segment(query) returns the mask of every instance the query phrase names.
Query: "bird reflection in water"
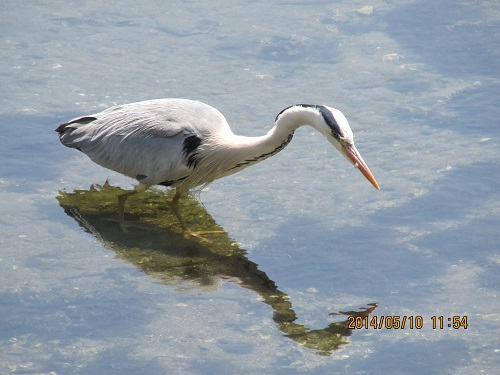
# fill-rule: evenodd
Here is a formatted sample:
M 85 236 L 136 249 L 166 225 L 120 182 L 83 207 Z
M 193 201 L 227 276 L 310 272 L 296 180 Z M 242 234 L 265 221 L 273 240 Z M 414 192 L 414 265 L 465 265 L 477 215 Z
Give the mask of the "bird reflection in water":
M 90 233 L 103 243 L 106 248 L 115 252 L 119 258 L 133 264 L 145 273 L 170 285 L 186 285 L 202 289 L 217 286 L 225 280 L 233 281 L 242 287 L 256 292 L 273 310 L 273 319 L 280 331 L 287 337 L 322 355 L 327 355 L 348 343 L 353 330 L 347 328 L 347 319 L 329 324 L 326 328 L 312 330 L 296 322 L 297 316 L 288 296 L 277 288 L 276 284 L 254 263 L 246 257 L 246 252 L 237 245 L 194 198 L 186 197 L 180 202 L 187 224 L 208 231 L 220 231 L 221 233 L 210 237 L 210 241 L 203 242 L 190 237 L 186 238 L 177 220 L 163 203 L 169 194 L 158 190 L 150 190 L 142 194 L 130 198 L 130 218 L 133 222 L 127 226 L 127 231 L 123 231 L 116 217 L 116 196 L 124 190 L 111 186 L 107 181 L 103 186 L 94 185 L 88 190 L 77 190 L 71 193 L 63 191 L 57 196 L 60 205 L 70 217 L 74 218 L 85 231 Z M 336 312 L 329 315 L 360 316 L 369 316 L 377 307 L 377 303 L 371 303 L 360 311 Z

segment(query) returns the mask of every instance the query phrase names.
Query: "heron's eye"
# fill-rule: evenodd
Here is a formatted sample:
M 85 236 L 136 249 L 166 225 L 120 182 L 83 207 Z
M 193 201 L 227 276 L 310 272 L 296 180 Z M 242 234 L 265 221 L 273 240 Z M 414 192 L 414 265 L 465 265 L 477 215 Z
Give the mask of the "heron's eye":
M 345 141 L 345 138 L 337 133 L 333 131 L 331 133 L 334 138 L 338 141 L 342 143 L 346 142 Z

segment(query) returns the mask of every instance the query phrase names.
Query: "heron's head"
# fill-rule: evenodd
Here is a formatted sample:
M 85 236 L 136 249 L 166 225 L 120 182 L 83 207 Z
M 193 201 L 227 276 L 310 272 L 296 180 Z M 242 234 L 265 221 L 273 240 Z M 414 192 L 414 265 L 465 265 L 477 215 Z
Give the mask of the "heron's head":
M 346 118 L 342 112 L 336 109 L 322 105 L 299 105 L 308 111 L 315 111 L 314 122 L 310 124 L 324 135 L 328 140 L 341 154 L 345 156 L 347 160 L 360 170 L 360 171 L 376 189 L 380 189 L 376 180 L 354 145 L 354 140 L 353 133 Z

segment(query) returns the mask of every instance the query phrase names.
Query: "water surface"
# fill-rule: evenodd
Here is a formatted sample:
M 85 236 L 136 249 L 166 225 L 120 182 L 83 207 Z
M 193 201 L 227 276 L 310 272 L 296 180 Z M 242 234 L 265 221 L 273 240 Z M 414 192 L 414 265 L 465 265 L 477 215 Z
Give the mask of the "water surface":
M 313 373 L 318 374 L 449 374 L 494 373 L 500 368 L 498 340 L 500 170 L 499 157 L 499 49 L 500 13 L 494 0 L 472 5 L 464 1 L 408 1 L 364 3 L 318 1 L 240 2 L 81 2 L 23 4 L 5 0 L 0 7 L 1 42 L 0 149 L 0 229 L 0 373 L 147 374 Z M 112 218 L 114 200 L 101 194 L 95 204 L 93 187 L 109 182 L 128 190 L 133 181 L 93 164 L 83 155 L 60 145 L 54 128 L 74 116 L 94 113 L 111 105 L 161 97 L 183 97 L 205 101 L 224 113 L 235 132 L 245 135 L 264 135 L 279 111 L 295 102 L 322 103 L 341 109 L 350 121 L 360 151 L 382 188 L 378 192 L 311 128 L 301 128 L 285 151 L 260 164 L 217 182 L 190 201 L 203 218 L 199 223 L 223 228 L 228 234 L 209 245 L 181 238 L 174 223 L 154 220 L 169 214 L 154 191 L 135 203 L 127 214 L 139 224 L 123 235 Z M 346 314 L 360 313 L 378 318 L 389 316 L 423 317 L 423 328 L 345 330 Z M 447 317 L 467 317 L 468 328 L 449 329 Z M 444 316 L 444 328 L 432 329 L 432 317 Z M 64 204 L 63 195 L 84 198 Z

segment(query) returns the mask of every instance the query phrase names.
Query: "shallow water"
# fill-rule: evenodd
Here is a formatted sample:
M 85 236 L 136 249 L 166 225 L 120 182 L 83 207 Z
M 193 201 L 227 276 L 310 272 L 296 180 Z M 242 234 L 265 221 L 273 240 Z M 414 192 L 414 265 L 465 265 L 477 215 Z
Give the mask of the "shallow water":
M 18 374 L 130 374 L 267 373 L 362 374 L 451 374 L 494 373 L 500 369 L 497 333 L 500 320 L 498 299 L 500 199 L 499 129 L 500 11 L 493 0 L 479 3 L 446 1 L 309 2 L 141 2 L 39 2 L 34 5 L 5 0 L 0 7 L 0 84 L 0 158 L 0 233 L 0 372 Z M 94 113 L 111 105 L 160 97 L 185 97 L 205 101 L 223 112 L 237 134 L 263 135 L 280 109 L 297 102 L 324 103 L 344 111 L 356 135 L 356 144 L 382 188 L 378 192 L 311 128 L 300 128 L 288 148 L 267 161 L 214 183 L 191 202 L 204 218 L 199 225 L 213 221 L 228 233 L 211 244 L 180 240 L 175 227 L 154 221 L 139 224 L 125 235 L 113 227 L 111 196 L 88 217 L 90 186 L 110 180 L 112 185 L 130 188 L 132 181 L 91 163 L 85 156 L 61 146 L 54 131 L 56 125 L 76 116 Z M 375 302 L 378 306 L 369 317 L 378 321 L 387 316 L 407 317 L 406 329 L 363 329 L 334 332 L 350 313 L 367 311 Z M 128 208 L 133 221 L 169 213 L 158 203 Z M 71 203 L 73 210 L 63 209 L 60 191 L 70 193 L 81 191 L 85 200 Z M 468 327 L 448 328 L 453 316 L 467 317 Z M 432 329 L 432 316 L 443 316 L 443 328 Z M 415 317 L 422 317 L 423 328 L 408 327 Z

